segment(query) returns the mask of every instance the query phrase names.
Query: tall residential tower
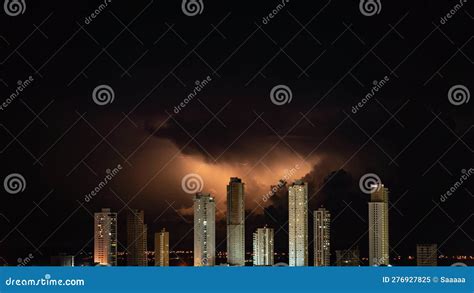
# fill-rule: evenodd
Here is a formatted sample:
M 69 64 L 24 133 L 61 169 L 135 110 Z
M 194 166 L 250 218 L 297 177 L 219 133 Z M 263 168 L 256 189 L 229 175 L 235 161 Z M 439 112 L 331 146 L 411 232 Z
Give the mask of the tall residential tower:
M 308 266 L 308 184 L 299 179 L 293 183 L 289 188 L 288 192 L 289 208 L 289 266 Z
M 265 227 L 263 228 L 258 228 L 256 232 L 253 233 L 253 266 L 270 266 L 274 265 L 274 229 Z
M 154 241 L 155 247 L 155 266 L 169 266 L 169 232 L 168 232 L 163 228 L 161 232 L 159 232 L 155 233 Z
M 102 211 L 94 214 L 94 262 L 100 265 L 111 266 L 117 266 L 117 213 L 113 213 L 108 209 L 102 209 Z
M 197 193 L 194 198 L 194 266 L 214 266 L 215 264 L 215 199 L 208 194 Z
M 382 183 L 381 185 L 374 186 L 371 195 L 371 200 L 369 203 L 369 225 L 368 229 L 369 233 L 369 265 L 374 266 L 389 265 L 389 213 L 388 202 L 389 192 L 387 188 L 386 189 Z
M 323 208 L 320 208 L 316 211 L 314 211 L 314 266 L 330 266 L 330 228 L 331 216 L 329 211 Z
M 144 210 L 131 210 L 127 216 L 127 266 L 147 266 L 147 257 L 146 253 L 147 249 L 147 225 L 144 224 Z
M 238 266 L 245 266 L 245 213 L 244 190 L 244 184 L 240 178 L 232 177 L 227 187 L 227 261 L 229 265 Z

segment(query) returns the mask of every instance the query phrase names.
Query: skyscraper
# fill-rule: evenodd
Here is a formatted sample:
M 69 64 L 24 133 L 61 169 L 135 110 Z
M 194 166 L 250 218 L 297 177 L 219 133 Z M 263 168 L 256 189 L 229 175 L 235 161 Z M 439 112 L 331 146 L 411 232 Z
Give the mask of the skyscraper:
M 385 188 L 383 184 L 377 186 L 373 186 L 373 190 L 371 194 L 371 200 L 369 203 L 369 225 L 368 229 L 369 233 L 369 265 L 374 266 L 389 265 L 389 213 L 388 202 L 389 192 L 387 188 Z
M 240 266 L 245 266 L 245 216 L 244 193 L 244 185 L 240 178 L 232 177 L 227 187 L 227 257 L 229 265 Z
M 159 232 L 155 233 L 154 243 L 155 247 L 155 266 L 169 266 L 169 232 L 165 231 L 164 227 L 161 232 Z
M 127 266 L 147 266 L 147 257 L 146 253 L 147 247 L 147 227 L 144 223 L 144 210 L 134 210 L 136 209 L 130 211 L 127 215 Z
M 117 265 L 117 213 L 110 212 L 110 209 L 102 209 L 102 211 L 94 214 L 94 262 L 100 265 L 115 266 Z
M 194 266 L 215 266 L 215 199 L 208 194 L 197 193 L 194 199 Z
M 437 266 L 437 254 L 438 256 L 437 248 L 437 244 L 417 244 L 417 266 Z
M 320 208 L 316 211 L 314 211 L 314 266 L 330 266 L 330 228 L 331 216 L 329 211 L 324 208 Z
M 289 266 L 308 266 L 308 187 L 307 183 L 300 180 L 293 182 L 288 191 L 289 195 L 288 197 L 289 203 Z
M 253 233 L 253 266 L 272 266 L 274 263 L 274 232 L 273 228 L 263 227 L 265 228 L 258 228 L 256 232 Z

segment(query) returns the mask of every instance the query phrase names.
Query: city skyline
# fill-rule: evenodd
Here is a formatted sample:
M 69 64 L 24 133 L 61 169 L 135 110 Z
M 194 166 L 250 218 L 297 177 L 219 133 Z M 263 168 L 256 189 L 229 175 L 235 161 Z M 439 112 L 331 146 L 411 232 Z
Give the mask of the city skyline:
M 436 244 L 439 266 L 473 256 L 474 184 L 472 93 L 474 89 L 470 3 L 383 2 L 377 14 L 369 16 L 359 2 L 328 1 L 271 3 L 266 1 L 206 2 L 198 15 L 189 16 L 179 1 L 100 2 L 89 0 L 69 3 L 55 0 L 51 2 L 24 1 L 26 6 L 16 17 L 0 10 L 0 64 L 0 137 L 1 184 L 0 191 L 0 265 L 38 265 L 50 263 L 70 263 L 69 256 L 75 256 L 75 265 L 94 264 L 94 243 L 106 242 L 98 263 L 125 265 L 130 251 L 130 264 L 153 265 L 155 232 L 169 231 L 169 266 L 194 264 L 195 195 L 200 192 L 213 198 L 213 256 L 215 264 L 252 265 L 253 233 L 265 226 L 273 229 L 274 263 L 288 263 L 314 265 L 318 231 L 314 212 L 323 206 L 330 214 L 330 264 L 355 264 L 357 254 L 361 264 L 416 264 L 417 245 Z M 386 201 L 371 201 L 372 188 L 382 183 L 390 191 Z M 300 179 L 307 183 L 307 192 L 287 194 L 291 186 Z M 143 211 L 142 224 L 128 217 L 135 210 Z M 111 212 L 96 223 L 96 215 L 104 208 Z M 296 223 L 304 223 L 299 234 L 294 234 Z M 210 227 L 198 226 L 207 233 Z

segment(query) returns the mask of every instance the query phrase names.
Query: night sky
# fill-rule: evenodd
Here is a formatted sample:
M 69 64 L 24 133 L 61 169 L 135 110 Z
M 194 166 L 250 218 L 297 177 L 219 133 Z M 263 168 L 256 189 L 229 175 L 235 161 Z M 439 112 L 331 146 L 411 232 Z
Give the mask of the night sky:
M 15 17 L 0 11 L 0 102 L 6 101 L 17 89 L 18 81 L 30 80 L 18 96 L 0 109 L 1 180 L 16 172 L 25 178 L 25 190 L 12 194 L 0 188 L 0 261 L 15 265 L 18 259 L 32 254 L 39 260 L 61 252 L 72 254 L 93 251 L 93 213 L 106 206 L 119 213 L 119 252 L 125 247 L 125 217 L 130 208 L 144 209 L 152 249 L 152 234 L 164 227 L 170 231 L 170 248 L 192 250 L 192 195 L 185 192 L 180 181 L 188 174 L 198 174 L 203 180 L 203 192 L 211 192 L 217 200 L 217 251 L 225 251 L 225 187 L 231 177 L 240 177 L 246 183 L 246 246 L 250 253 L 252 231 L 266 224 L 276 229 L 276 252 L 287 252 L 287 187 L 266 201 L 262 198 L 282 177 L 291 182 L 302 177 L 309 182 L 310 224 L 313 211 L 322 205 L 332 212 L 331 250 L 360 246 L 362 256 L 367 256 L 367 196 L 359 187 L 359 179 L 365 174 L 376 174 L 390 191 L 390 234 L 391 256 L 415 254 L 416 243 L 437 243 L 441 255 L 474 255 L 473 178 L 464 181 L 446 201 L 440 198 L 473 168 L 473 101 L 467 101 L 474 89 L 473 8 L 469 1 L 442 22 L 459 1 L 382 1 L 380 13 L 370 16 L 362 15 L 358 1 L 290 1 L 272 18 L 265 19 L 282 1 L 205 1 L 201 15 L 186 16 L 179 1 L 112 1 L 94 18 L 88 18 L 103 1 L 26 1 L 26 11 Z M 114 92 L 113 102 L 99 105 L 93 101 L 94 88 L 107 84 Z M 84 197 L 97 187 L 110 170 L 121 164 L 122 170 L 87 203 Z M 283 85 L 290 89 L 292 99 L 278 105 L 271 100 L 272 88 Z M 452 87 L 465 89 L 462 103 L 453 103 L 449 94 Z M 354 110 L 368 93 L 375 95 Z M 198 86 L 201 90 L 191 99 L 184 101 Z

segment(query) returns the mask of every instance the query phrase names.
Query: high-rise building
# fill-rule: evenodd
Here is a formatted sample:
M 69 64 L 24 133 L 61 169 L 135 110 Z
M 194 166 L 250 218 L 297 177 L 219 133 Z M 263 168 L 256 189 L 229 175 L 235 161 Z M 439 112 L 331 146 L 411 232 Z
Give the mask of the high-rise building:
M 345 250 L 336 250 L 336 265 L 339 266 L 360 266 L 360 251 L 358 247 L 357 247 Z
M 437 254 L 438 256 L 437 248 L 437 244 L 417 244 L 417 266 L 437 266 Z
M 256 232 L 253 233 L 253 266 L 274 266 L 274 229 L 265 227 L 263 228 L 258 228 Z
M 308 266 L 308 184 L 301 180 L 297 180 L 290 186 L 288 191 L 289 209 L 289 266 Z
M 163 228 L 161 232 L 159 232 L 155 233 L 154 243 L 155 247 L 155 266 L 169 266 L 169 232 L 168 232 Z
M 244 184 L 240 178 L 232 177 L 227 187 L 227 261 L 229 265 L 240 266 L 245 266 L 245 213 L 244 190 Z
M 113 213 L 108 209 L 102 209 L 102 211 L 94 214 L 94 263 L 97 263 L 98 265 L 115 266 L 117 265 L 117 213 Z
M 127 215 L 127 266 L 147 266 L 147 257 L 146 253 L 147 249 L 147 225 L 144 224 L 144 210 L 138 210 L 132 209 Z
M 215 199 L 209 194 L 197 193 L 194 199 L 194 266 L 215 266 Z
M 385 188 L 383 184 L 377 186 L 373 186 L 373 190 L 371 194 L 371 200 L 369 203 L 369 225 L 368 229 L 369 233 L 369 265 L 374 266 L 389 265 L 389 211 L 388 202 L 389 192 L 387 188 Z
M 330 266 L 330 228 L 331 216 L 329 211 L 324 208 L 320 208 L 316 211 L 314 211 L 314 266 Z

